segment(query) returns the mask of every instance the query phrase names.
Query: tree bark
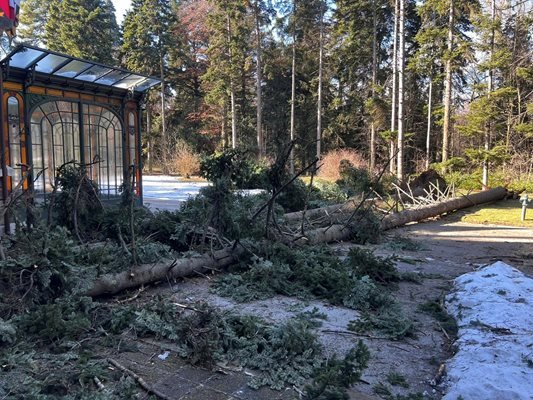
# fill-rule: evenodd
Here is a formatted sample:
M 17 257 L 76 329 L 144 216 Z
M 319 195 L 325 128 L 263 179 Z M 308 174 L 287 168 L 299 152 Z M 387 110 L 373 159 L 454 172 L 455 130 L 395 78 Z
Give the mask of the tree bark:
M 490 45 L 490 52 L 489 57 L 490 61 L 490 65 L 488 73 L 487 96 L 490 103 L 491 93 L 493 90 L 493 78 L 494 70 L 492 64 L 492 60 L 494 55 L 495 37 L 495 6 L 495 0 L 491 0 L 491 22 Z M 482 185 L 484 190 L 488 188 L 489 172 L 489 161 L 487 157 L 490 149 L 491 135 L 491 122 L 492 121 L 488 120 L 485 127 L 484 138 L 484 143 L 485 157 L 483 161 L 483 166 Z
M 445 80 L 444 105 L 443 128 L 442 155 L 442 162 L 446 162 L 448 160 L 449 148 L 449 141 L 451 126 L 451 110 L 452 88 L 452 53 L 454 46 L 454 36 L 453 32 L 454 26 L 454 0 L 449 0 L 448 32 L 447 45 L 447 50 L 448 52 L 445 64 Z
M 399 4 L 399 0 L 395 0 L 394 24 L 393 35 L 392 73 L 391 118 L 391 134 L 389 159 L 391 160 L 389 165 L 391 174 L 396 174 L 396 168 L 395 157 L 396 151 L 396 142 L 394 137 L 396 134 L 396 114 L 397 106 L 396 102 L 397 98 L 396 96 L 397 92 L 397 47 L 398 25 Z
M 260 14 L 259 0 L 256 0 L 254 4 L 256 37 L 256 58 L 257 56 L 256 65 L 256 106 L 257 108 L 256 113 L 257 119 L 256 123 L 257 141 L 259 157 L 264 157 L 266 152 L 265 143 L 262 127 L 262 56 L 261 37 Z
M 376 7 L 375 0 L 373 0 L 372 4 L 373 22 L 373 30 L 372 53 L 372 83 L 371 94 L 373 102 L 376 94 L 377 76 L 377 12 Z M 376 124 L 373 118 L 371 123 L 370 146 L 370 163 L 369 168 L 371 172 L 375 169 L 376 155 Z
M 291 84 L 291 101 L 290 124 L 290 140 L 292 144 L 295 139 L 295 108 L 296 86 L 296 22 L 295 23 L 296 15 L 296 0 L 293 0 L 293 30 L 292 34 L 293 38 L 292 49 L 292 61 Z M 295 173 L 294 147 L 295 146 L 291 146 L 290 157 L 290 173 L 293 177 Z
M 398 128 L 397 151 L 397 177 L 400 182 L 404 180 L 404 173 L 403 169 L 404 161 L 404 85 L 405 77 L 404 79 L 405 59 L 405 34 L 404 30 L 405 26 L 405 0 L 400 0 L 399 29 L 399 45 L 398 68 Z
M 352 198 L 345 202 L 346 203 L 332 205 L 309 210 L 306 210 L 305 213 L 301 211 L 283 214 L 284 221 L 289 223 L 299 221 L 304 217 L 310 220 L 312 219 L 325 218 L 330 218 L 335 215 L 339 214 L 343 215 L 349 214 L 357 208 L 361 201 L 360 199 Z
M 93 297 L 98 296 L 115 294 L 123 290 L 162 280 L 192 275 L 226 267 L 236 262 L 246 250 L 239 246 L 233 246 L 216 251 L 211 254 L 206 254 L 193 258 L 188 258 L 155 264 L 143 265 L 115 274 L 106 274 L 97 278 L 92 288 L 84 294 Z M 493 189 L 431 205 L 421 207 L 417 209 L 408 210 L 386 216 L 381 222 L 381 230 L 386 230 L 401 226 L 409 222 L 418 221 L 471 206 L 503 199 L 508 192 L 505 188 L 500 187 Z M 321 228 L 307 232 L 305 237 L 294 241 L 293 245 L 317 244 L 350 239 L 353 234 L 351 229 L 343 224 L 335 224 L 325 228 Z
M 426 156 L 425 169 L 428 170 L 431 161 L 430 156 L 430 143 L 431 139 L 432 113 L 432 95 L 433 81 L 431 75 L 429 79 L 428 98 L 428 103 L 427 124 L 426 147 Z
M 493 189 L 466 196 L 456 198 L 439 203 L 425 206 L 415 209 L 403 211 L 388 215 L 381 221 L 380 227 L 382 231 L 395 228 L 411 222 L 419 221 L 472 206 L 500 200 L 506 196 L 507 190 L 502 187 Z M 299 239 L 296 244 L 302 244 L 306 243 L 311 245 L 326 242 L 348 240 L 352 235 L 352 230 L 342 224 L 336 224 L 325 228 L 321 228 L 308 232 L 306 238 Z
M 163 145 L 162 148 L 162 169 L 164 173 L 168 173 L 169 149 L 169 144 L 167 134 L 166 126 L 165 105 L 165 93 L 164 70 L 164 65 L 163 54 L 161 50 L 160 59 L 160 67 L 161 89 L 161 128 Z
M 316 158 L 320 160 L 321 156 L 322 127 L 322 96 L 323 74 L 323 50 L 324 22 L 323 24 L 324 15 L 323 4 L 321 4 L 320 17 L 320 23 L 319 46 L 319 64 L 318 87 L 317 112 L 317 125 L 316 148 Z
M 99 277 L 95 282 L 90 290 L 84 294 L 93 297 L 98 296 L 115 294 L 124 290 L 160 280 L 188 276 L 196 273 L 200 273 L 226 267 L 236 262 L 240 256 L 244 251 L 243 247 L 238 246 L 234 248 L 230 247 L 194 258 L 188 258 L 155 264 L 146 264 L 135 267 L 128 271 L 124 271 L 116 274 L 106 274 Z
M 230 96 L 231 118 L 232 136 L 231 145 L 234 150 L 237 146 L 237 129 L 236 106 L 235 85 L 233 77 L 233 74 L 230 70 L 230 77 L 229 81 L 230 89 Z M 227 15 L 227 23 L 228 45 L 228 53 L 230 69 L 233 63 L 231 40 L 232 35 L 231 30 L 231 24 L 230 17 L 231 16 Z
M 150 106 L 148 103 L 146 106 L 146 126 L 147 148 L 147 158 L 148 172 L 151 173 L 153 172 L 153 141 L 151 135 L 151 117 Z

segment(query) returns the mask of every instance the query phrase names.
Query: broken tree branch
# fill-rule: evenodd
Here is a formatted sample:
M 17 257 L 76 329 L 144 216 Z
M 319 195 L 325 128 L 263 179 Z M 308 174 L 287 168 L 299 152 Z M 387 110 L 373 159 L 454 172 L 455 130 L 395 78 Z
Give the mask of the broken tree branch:
M 126 289 L 169 278 L 183 277 L 216 269 L 221 269 L 235 263 L 246 250 L 242 245 L 236 244 L 214 252 L 196 257 L 187 258 L 150 265 L 143 265 L 135 266 L 131 270 L 113 274 L 105 274 L 98 278 L 86 295 L 91 296 L 98 296 L 108 294 L 114 294 Z M 401 226 L 409 222 L 418 221 L 471 206 L 499 200 L 504 198 L 507 193 L 506 188 L 500 187 L 495 189 L 456 198 L 441 203 L 419 207 L 418 209 L 408 210 L 388 215 L 381 220 L 381 230 L 386 230 Z M 334 224 L 328 227 L 308 231 L 305 238 L 300 237 L 292 242 L 297 245 L 324 243 L 350 239 L 353 233 L 352 229 L 343 224 Z
M 109 294 L 114 294 L 126 289 L 137 287 L 141 285 L 162 280 L 166 278 L 174 278 L 188 276 L 196 272 L 210 271 L 214 268 L 224 268 L 236 262 L 241 254 L 246 250 L 241 246 L 237 246 L 215 251 L 211 254 L 205 254 L 197 257 L 185 258 L 178 260 L 164 262 L 153 265 L 151 264 L 143 264 L 132 268 L 132 269 L 115 274 L 109 274 L 101 275 L 94 283 L 91 289 L 84 294 L 88 296 L 99 296 Z

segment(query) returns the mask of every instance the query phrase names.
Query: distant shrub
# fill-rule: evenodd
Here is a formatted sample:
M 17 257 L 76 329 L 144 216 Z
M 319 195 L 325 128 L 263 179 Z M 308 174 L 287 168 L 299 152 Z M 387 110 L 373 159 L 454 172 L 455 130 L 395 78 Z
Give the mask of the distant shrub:
M 335 183 L 325 179 L 319 178 L 315 178 L 313 182 L 313 188 L 317 189 L 311 193 L 311 202 L 315 203 L 317 207 L 318 206 L 322 206 L 333 203 L 339 203 L 343 202 L 347 200 L 347 196 L 345 192 Z
M 340 175 L 342 176 L 336 182 L 340 189 L 342 191 L 349 197 L 365 193 L 376 192 L 381 194 L 385 193 L 385 188 L 382 183 L 382 182 L 372 177 L 368 170 L 364 168 L 354 166 L 347 160 L 341 160 Z
M 188 178 L 194 175 L 198 175 L 200 171 L 200 156 L 196 153 L 195 153 L 190 145 L 183 141 L 178 141 L 175 146 L 174 150 L 171 154 L 171 159 L 169 164 L 170 172 Z
M 353 149 L 339 149 L 328 152 L 321 161 L 321 166 L 318 175 L 319 177 L 335 181 L 341 178 L 340 165 L 342 160 L 348 160 L 353 167 L 364 169 L 367 167 L 367 162 L 360 153 Z
M 277 201 L 284 209 L 287 212 L 292 212 L 301 210 L 305 207 L 305 203 L 308 196 L 308 188 L 302 180 L 297 179 L 286 187 L 280 195 L 278 196 Z
M 267 166 L 251 159 L 246 153 L 240 150 L 234 150 L 230 149 L 222 152 L 217 152 L 209 156 L 203 158 L 200 162 L 200 175 L 213 183 L 218 179 L 229 179 L 234 188 L 241 189 L 247 189 L 266 188 L 268 184 L 266 173 Z

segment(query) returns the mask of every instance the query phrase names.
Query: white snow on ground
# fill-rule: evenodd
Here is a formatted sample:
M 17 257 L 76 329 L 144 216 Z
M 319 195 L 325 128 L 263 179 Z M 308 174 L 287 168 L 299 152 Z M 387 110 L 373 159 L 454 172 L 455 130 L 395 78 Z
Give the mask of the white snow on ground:
M 462 275 L 455 280 L 455 291 L 446 297 L 447 310 L 456 318 L 459 328 L 456 355 L 447 363 L 447 393 L 442 399 L 449 400 L 512 400 L 516 399 L 533 400 L 533 369 L 530 364 L 533 360 L 533 280 L 516 269 L 502 262 L 497 262 L 480 270 Z
M 146 199 L 173 200 L 185 201 L 191 196 L 196 195 L 200 189 L 209 185 L 209 182 L 196 182 L 186 181 L 182 178 L 164 175 L 143 175 L 143 197 Z
M 190 197 L 197 195 L 201 188 L 211 185 L 205 181 L 189 181 L 179 177 L 164 175 L 143 175 L 143 200 L 144 204 L 152 209 L 167 210 L 174 210 L 180 207 L 180 205 Z M 239 190 L 237 193 L 244 196 L 249 195 L 255 195 L 264 191 L 262 190 Z

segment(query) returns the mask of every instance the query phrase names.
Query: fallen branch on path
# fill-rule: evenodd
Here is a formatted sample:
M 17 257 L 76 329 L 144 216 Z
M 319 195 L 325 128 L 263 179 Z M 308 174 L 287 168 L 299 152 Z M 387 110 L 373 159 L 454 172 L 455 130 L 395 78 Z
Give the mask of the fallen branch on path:
M 205 254 L 200 256 L 159 263 L 154 265 L 150 264 L 145 264 L 134 267 L 128 271 L 124 271 L 116 274 L 106 274 L 97 278 L 90 290 L 84 294 L 88 296 L 99 296 L 109 294 L 115 294 L 123 290 L 140 286 L 145 284 L 162 280 L 166 278 L 173 278 L 189 276 L 197 272 L 211 271 L 214 268 L 224 268 L 236 262 L 241 254 L 245 251 L 241 246 L 232 246 L 209 254 Z
M 97 296 L 117 293 L 123 290 L 170 278 L 183 277 L 229 266 L 237 262 L 239 258 L 246 250 L 240 245 L 236 245 L 196 257 L 187 258 L 150 265 L 139 265 L 129 270 L 115 274 L 106 274 L 99 277 L 86 295 L 91 296 Z M 385 216 L 381 222 L 381 230 L 387 230 L 398 227 L 410 222 L 418 221 L 471 206 L 499 200 L 506 196 L 507 190 L 500 187 L 494 189 L 445 201 L 437 204 L 424 206 L 416 209 L 403 211 Z M 295 245 L 315 244 L 346 240 L 352 237 L 354 228 L 345 224 L 334 224 L 328 227 L 307 231 L 305 237 L 299 237 L 291 243 Z
M 168 396 L 156 389 L 149 385 L 144 379 L 134 372 L 124 366 L 114 359 L 108 358 L 108 362 L 123 372 L 130 376 L 144 389 L 149 393 L 154 395 L 161 399 L 166 400 L 172 400 L 173 398 Z
M 380 226 L 382 231 L 389 230 L 413 222 L 419 221 L 472 206 L 499 200 L 503 199 L 506 195 L 507 191 L 502 186 L 494 189 L 452 199 L 439 203 L 430 205 L 422 206 L 416 209 L 405 210 L 400 212 L 387 215 L 382 220 Z M 352 229 L 342 224 L 335 224 L 325 228 L 320 228 L 307 232 L 306 238 L 300 238 L 296 243 L 300 245 L 306 243 L 313 245 L 314 244 L 337 241 L 347 240 L 351 238 L 352 234 Z

